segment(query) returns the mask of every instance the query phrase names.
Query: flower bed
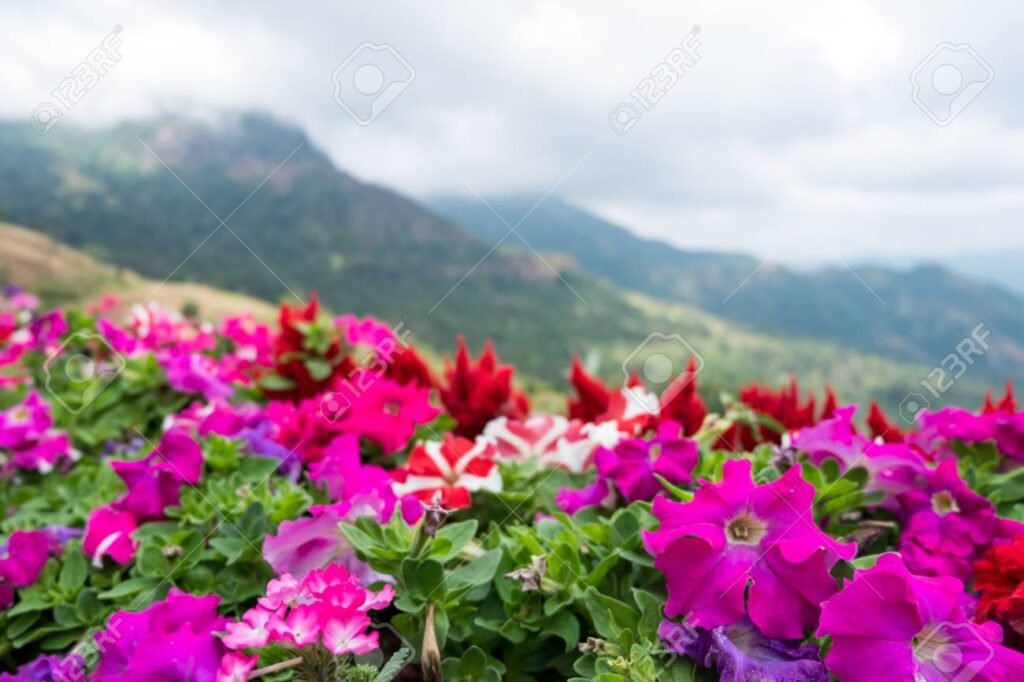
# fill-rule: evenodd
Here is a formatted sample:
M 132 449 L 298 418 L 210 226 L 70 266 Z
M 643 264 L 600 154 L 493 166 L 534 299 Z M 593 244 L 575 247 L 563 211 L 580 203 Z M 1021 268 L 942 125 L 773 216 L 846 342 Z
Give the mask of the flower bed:
M 436 374 L 398 328 L 350 315 L 328 320 L 316 305 L 283 306 L 276 326 L 240 316 L 209 324 L 149 306 L 136 308 L 127 323 L 104 311 L 41 311 L 34 296 L 9 288 L 0 299 L 0 628 L 0 680 L 507 680 L 877 680 L 1024 680 L 1024 447 L 1024 416 L 1010 392 L 974 411 L 952 407 L 925 413 L 904 430 L 872 404 L 864 427 L 855 423 L 857 408 L 801 395 L 795 382 L 782 390 L 750 385 L 712 415 L 700 394 L 694 362 L 658 398 L 635 379 L 610 388 L 573 360 L 565 414 L 537 414 L 489 345 L 475 359 L 461 339 L 454 360 Z

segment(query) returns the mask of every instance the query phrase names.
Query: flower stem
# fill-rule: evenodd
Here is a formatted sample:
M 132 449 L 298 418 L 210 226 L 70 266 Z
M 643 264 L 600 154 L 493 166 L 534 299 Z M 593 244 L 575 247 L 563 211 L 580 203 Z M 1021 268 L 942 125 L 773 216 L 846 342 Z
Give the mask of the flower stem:
M 262 676 L 283 670 L 289 669 L 300 665 L 303 661 L 303 657 L 296 657 L 294 658 L 279 662 L 253 671 L 248 675 L 246 679 L 251 680 L 256 679 Z

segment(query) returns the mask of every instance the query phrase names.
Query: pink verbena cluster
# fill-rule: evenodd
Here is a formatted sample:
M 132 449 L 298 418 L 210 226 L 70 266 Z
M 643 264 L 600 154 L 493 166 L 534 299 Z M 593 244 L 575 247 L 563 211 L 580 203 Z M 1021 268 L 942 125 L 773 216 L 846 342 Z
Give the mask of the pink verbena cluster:
M 368 612 L 389 606 L 394 596 L 394 589 L 386 584 L 379 593 L 363 588 L 358 579 L 341 566 L 333 565 L 315 570 L 299 581 L 288 573 L 268 583 L 266 595 L 258 600 L 258 604 L 245 613 L 241 621 L 227 624 L 224 645 L 235 650 L 257 648 L 276 643 L 305 647 L 320 644 L 335 655 L 366 653 L 378 647 L 378 632 L 369 630 L 371 622 Z

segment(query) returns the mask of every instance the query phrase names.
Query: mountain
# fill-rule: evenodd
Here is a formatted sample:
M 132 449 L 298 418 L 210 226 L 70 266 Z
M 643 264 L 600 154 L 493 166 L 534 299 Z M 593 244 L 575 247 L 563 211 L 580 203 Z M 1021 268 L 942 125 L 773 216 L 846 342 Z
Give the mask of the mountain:
M 491 336 L 503 358 L 518 365 L 530 388 L 542 388 L 564 376 L 571 352 L 581 352 L 606 378 L 623 380 L 623 365 L 652 333 L 682 335 L 707 363 L 700 380 L 711 397 L 751 379 L 779 384 L 797 372 L 810 389 L 832 381 L 845 401 L 876 397 L 894 407 L 927 372 L 928 365 L 893 361 L 790 333 L 772 334 L 739 325 L 686 304 L 653 299 L 634 284 L 629 291 L 580 259 L 539 258 L 524 248 L 476 236 L 454 222 L 386 188 L 364 183 L 340 170 L 298 130 L 259 115 L 225 116 L 217 126 L 175 117 L 128 123 L 105 129 L 78 129 L 62 124 L 42 138 L 22 122 L 0 123 L 0 215 L 104 262 L 158 282 L 197 282 L 271 301 L 316 290 L 328 308 L 404 322 L 417 343 L 449 353 L 457 333 L 464 333 L 474 348 Z M 983 384 L 967 376 L 943 399 L 970 402 L 981 398 Z M 0 250 L 0 278 L 16 278 L 18 255 Z M 680 366 L 688 350 L 678 343 L 663 348 Z M 723 270 L 742 271 L 743 257 L 726 256 Z M 632 260 L 625 246 L 613 246 L 624 265 Z M 676 275 L 692 281 L 683 267 Z M 670 263 L 660 268 L 670 278 Z
M 1020 295 L 1024 295 L 1024 249 L 1012 247 L 1004 250 L 978 250 L 936 255 L 925 259 L 916 259 L 908 257 L 878 256 L 861 258 L 857 262 L 871 262 L 901 269 L 908 269 L 920 264 L 933 264 L 941 266 L 967 277 L 1005 288 Z
M 903 361 L 937 365 L 981 323 L 990 332 L 986 340 L 991 346 L 968 371 L 991 382 L 1024 378 L 1024 297 L 991 284 L 983 283 L 938 266 L 920 266 L 903 271 L 874 266 L 858 266 L 855 272 L 837 261 L 836 266 L 805 272 L 741 255 L 680 250 L 663 242 L 649 240 L 557 199 L 548 199 L 525 218 L 516 230 L 537 250 L 557 253 L 576 262 L 581 268 L 618 285 L 669 301 L 686 303 L 759 331 L 821 340 Z M 513 226 L 536 203 L 532 197 L 486 199 L 494 211 L 476 198 L 444 198 L 431 201 L 432 207 L 487 240 L 508 230 L 495 211 Z

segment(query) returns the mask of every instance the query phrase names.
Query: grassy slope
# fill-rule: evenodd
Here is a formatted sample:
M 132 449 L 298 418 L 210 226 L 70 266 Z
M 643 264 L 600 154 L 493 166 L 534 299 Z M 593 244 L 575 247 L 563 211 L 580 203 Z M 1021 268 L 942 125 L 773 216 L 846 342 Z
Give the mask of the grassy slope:
M 635 338 L 612 339 L 591 349 L 587 359 L 610 381 L 622 376 L 620 363 L 650 331 L 682 335 L 702 356 L 707 364 L 700 378 L 705 394 L 713 401 L 720 391 L 734 391 L 737 385 L 753 379 L 778 384 L 797 373 L 805 386 L 818 391 L 827 380 L 836 385 L 843 401 L 860 401 L 873 396 L 892 408 L 926 375 L 926 368 L 897 363 L 819 342 L 783 339 L 744 330 L 696 309 L 679 305 L 670 306 L 641 295 L 629 295 L 628 300 L 644 318 L 660 320 L 660 329 L 634 329 Z M 0 222 L 0 281 L 16 282 L 40 294 L 48 304 L 87 306 L 97 302 L 104 293 L 115 293 L 121 300 L 123 309 L 148 298 L 170 308 L 179 310 L 186 302 L 196 303 L 204 316 L 212 319 L 249 310 L 258 319 L 269 320 L 274 317 L 274 305 L 262 300 L 197 283 L 169 281 L 162 284 L 121 268 L 112 267 L 36 232 Z M 553 379 L 525 376 L 523 382 L 547 408 L 560 409 L 561 397 L 552 389 Z M 948 400 L 970 404 L 980 399 L 983 388 L 967 376 L 945 396 Z M 670 354 L 679 350 L 671 343 L 664 349 Z M 428 350 L 428 355 L 436 359 L 439 355 Z

